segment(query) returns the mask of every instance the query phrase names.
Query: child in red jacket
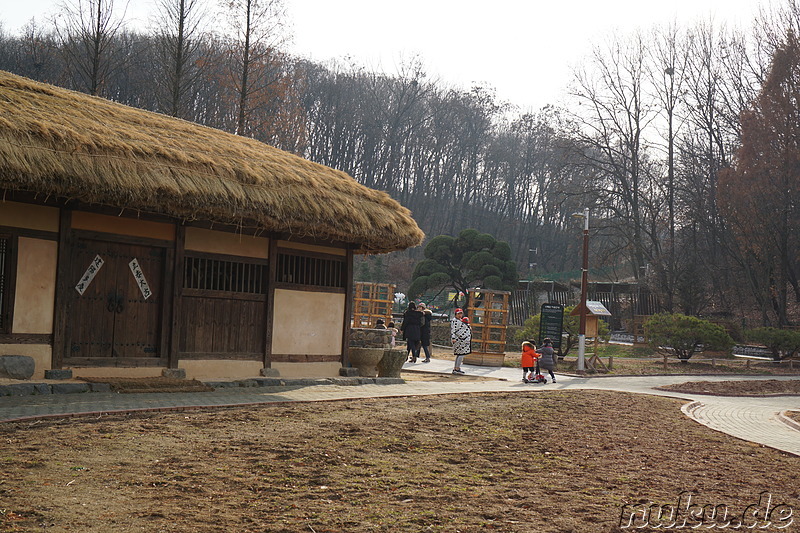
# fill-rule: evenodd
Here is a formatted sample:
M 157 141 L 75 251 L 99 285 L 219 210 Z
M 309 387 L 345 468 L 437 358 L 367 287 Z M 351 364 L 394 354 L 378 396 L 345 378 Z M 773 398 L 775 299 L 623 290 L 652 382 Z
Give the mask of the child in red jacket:
M 522 344 L 522 349 L 521 364 L 523 371 L 523 376 L 522 381 L 526 383 L 533 381 L 536 363 L 540 355 L 536 352 L 536 346 L 530 341 L 524 341 Z

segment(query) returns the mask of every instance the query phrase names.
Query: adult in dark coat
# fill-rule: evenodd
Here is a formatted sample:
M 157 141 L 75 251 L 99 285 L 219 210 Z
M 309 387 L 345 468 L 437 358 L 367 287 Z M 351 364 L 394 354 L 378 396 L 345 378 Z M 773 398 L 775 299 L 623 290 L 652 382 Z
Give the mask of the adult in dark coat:
M 422 312 L 417 310 L 415 302 L 410 302 L 408 308 L 404 313 L 401 328 L 403 334 L 403 338 L 408 342 L 408 352 L 412 355 L 408 362 L 416 362 L 420 352 L 421 344 L 421 333 L 424 316 Z
M 424 316 L 423 324 L 421 330 L 421 346 L 424 351 L 425 355 L 424 363 L 429 363 L 431 356 L 431 327 L 432 311 L 426 307 L 425 303 L 420 303 L 418 307 L 422 312 Z

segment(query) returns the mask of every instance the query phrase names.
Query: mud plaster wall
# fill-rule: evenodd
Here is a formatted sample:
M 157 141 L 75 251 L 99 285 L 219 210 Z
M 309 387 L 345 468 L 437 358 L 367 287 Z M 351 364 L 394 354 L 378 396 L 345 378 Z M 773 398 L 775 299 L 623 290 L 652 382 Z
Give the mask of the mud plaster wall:
M 345 305 L 345 295 L 336 293 L 318 293 L 306 291 L 295 291 L 283 289 L 275 289 L 272 353 L 279 354 L 339 355 L 342 349 L 343 321 Z
M 57 208 L 33 205 L 24 203 L 0 201 L 0 226 L 16 227 L 43 231 L 58 232 L 59 228 L 59 209 Z
M 72 215 L 72 229 L 86 230 L 123 235 L 171 241 L 175 240 L 175 226 L 172 224 L 121 217 L 76 211 Z
M 200 360 L 180 360 L 179 367 L 185 370 L 187 379 L 226 379 L 259 377 L 261 370 L 264 366 L 262 361 Z
M 293 242 L 289 241 L 281 241 L 277 242 L 279 247 L 313 252 L 325 253 L 335 255 L 345 256 L 347 253 L 346 249 L 342 248 L 338 248 L 319 245 Z
M 279 363 L 272 363 L 271 367 L 279 372 L 280 377 L 287 378 L 329 377 L 338 377 L 340 368 L 342 367 L 341 362 L 294 363 Z
M 266 259 L 268 255 L 268 246 L 269 242 L 267 238 L 251 236 L 197 228 L 186 228 L 185 249 L 194 251 Z
M 19 245 L 15 300 L 12 329 L 12 333 L 45 334 L 53 334 L 53 316 L 54 312 L 57 254 L 58 247 L 57 242 L 31 238 L 19 237 Z

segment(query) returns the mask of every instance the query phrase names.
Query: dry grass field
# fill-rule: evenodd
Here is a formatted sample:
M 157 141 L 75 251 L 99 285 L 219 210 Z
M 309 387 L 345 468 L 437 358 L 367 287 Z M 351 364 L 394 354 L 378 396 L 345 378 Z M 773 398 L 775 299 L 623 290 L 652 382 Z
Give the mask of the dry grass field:
M 717 433 L 684 417 L 678 400 L 633 394 L 574 390 L 400 398 L 281 405 L 0 424 L 0 531 L 161 532 L 390 532 L 405 531 L 610 532 L 630 529 L 664 531 L 666 517 L 659 522 L 655 511 L 669 505 L 678 510 L 672 525 L 683 519 L 687 526 L 723 526 L 721 513 L 700 523 L 687 512 L 709 506 L 726 510 L 729 527 L 750 514 L 762 531 L 799 531 L 800 516 L 800 458 Z M 770 511 L 763 509 L 769 495 Z

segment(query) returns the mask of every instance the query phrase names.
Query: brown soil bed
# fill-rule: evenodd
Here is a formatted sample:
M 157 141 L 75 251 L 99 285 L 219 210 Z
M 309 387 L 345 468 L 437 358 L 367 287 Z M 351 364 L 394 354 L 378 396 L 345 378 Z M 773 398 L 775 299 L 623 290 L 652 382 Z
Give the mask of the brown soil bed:
M 782 502 L 800 511 L 800 458 L 717 433 L 684 417 L 676 399 L 611 392 L 574 390 L 524 393 L 502 393 L 267 405 L 255 407 L 9 423 L 0 424 L 0 531 L 285 532 L 392 532 L 401 531 L 620 532 L 620 519 L 638 509 L 673 504 L 689 490 L 695 504 L 726 505 L 731 515 L 740 516 L 749 505 L 758 505 L 761 493 L 771 493 L 773 507 Z M 796 523 L 780 531 L 797 531 Z
M 156 377 L 130 378 L 119 378 L 115 377 L 107 378 L 102 378 L 84 377 L 77 379 L 91 383 L 105 383 L 110 385 L 112 390 L 119 393 L 139 393 L 146 392 L 150 393 L 173 392 L 205 392 L 214 390 L 213 388 L 197 380 L 192 380 L 172 378 L 161 376 Z
M 779 395 L 800 395 L 800 380 L 749 380 L 745 381 L 728 381 L 724 382 L 694 381 L 657 387 L 661 390 L 676 392 L 723 396 L 756 396 Z

